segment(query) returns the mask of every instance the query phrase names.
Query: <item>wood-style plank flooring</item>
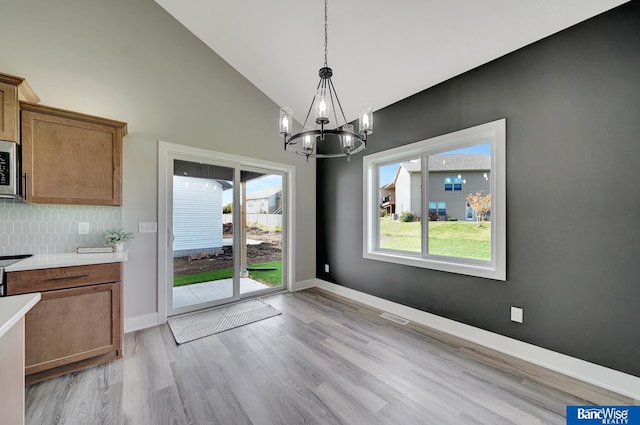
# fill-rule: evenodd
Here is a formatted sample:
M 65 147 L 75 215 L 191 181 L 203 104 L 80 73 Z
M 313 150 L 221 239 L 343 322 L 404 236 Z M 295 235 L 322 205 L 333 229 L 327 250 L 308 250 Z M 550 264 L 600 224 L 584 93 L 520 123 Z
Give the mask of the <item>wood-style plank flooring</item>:
M 210 424 L 238 425 L 301 424 L 457 424 L 565 424 L 565 406 L 587 404 L 585 400 L 542 384 L 495 361 L 488 363 L 475 353 L 424 327 L 413 324 L 403 326 L 378 317 L 379 311 L 317 289 L 274 295 L 264 299 L 284 314 L 178 346 L 166 325 L 126 334 L 124 359 L 26 387 L 26 423 L 30 425 L 51 424 L 72 425 L 115 424 L 119 425 Z

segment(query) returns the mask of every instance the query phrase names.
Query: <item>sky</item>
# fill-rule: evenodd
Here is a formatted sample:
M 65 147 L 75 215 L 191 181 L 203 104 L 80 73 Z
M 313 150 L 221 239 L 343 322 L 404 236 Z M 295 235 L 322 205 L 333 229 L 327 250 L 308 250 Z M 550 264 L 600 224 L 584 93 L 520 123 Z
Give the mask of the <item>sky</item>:
M 489 142 L 484 144 L 480 144 L 465 148 L 444 152 L 438 154 L 438 155 L 453 154 L 484 154 L 490 157 L 491 146 Z M 394 163 L 384 166 L 380 167 L 380 182 L 379 186 L 382 187 L 388 183 L 392 182 L 398 167 L 398 163 Z

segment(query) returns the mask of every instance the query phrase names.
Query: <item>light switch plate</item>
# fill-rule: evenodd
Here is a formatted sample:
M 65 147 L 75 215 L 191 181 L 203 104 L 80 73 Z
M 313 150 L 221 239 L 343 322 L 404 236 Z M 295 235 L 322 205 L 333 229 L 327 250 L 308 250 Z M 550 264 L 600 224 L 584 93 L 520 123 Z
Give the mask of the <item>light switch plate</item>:
M 139 228 L 138 232 L 141 233 L 157 233 L 157 223 L 155 222 L 139 222 Z

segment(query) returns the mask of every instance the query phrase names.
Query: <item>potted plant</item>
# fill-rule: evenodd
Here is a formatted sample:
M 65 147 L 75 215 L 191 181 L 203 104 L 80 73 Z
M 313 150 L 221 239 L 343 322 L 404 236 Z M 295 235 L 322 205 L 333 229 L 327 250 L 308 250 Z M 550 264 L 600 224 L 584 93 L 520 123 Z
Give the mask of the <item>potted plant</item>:
M 117 251 L 123 251 L 124 248 L 124 244 L 129 242 L 134 239 L 134 235 L 132 232 L 128 232 L 123 228 L 119 229 L 110 230 L 105 232 L 105 239 L 108 244 L 114 245 Z

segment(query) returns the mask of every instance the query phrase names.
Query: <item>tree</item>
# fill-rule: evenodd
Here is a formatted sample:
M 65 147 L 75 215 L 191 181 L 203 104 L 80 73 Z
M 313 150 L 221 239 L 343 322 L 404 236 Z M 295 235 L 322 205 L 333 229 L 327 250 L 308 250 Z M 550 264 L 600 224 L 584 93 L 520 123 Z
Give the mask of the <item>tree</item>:
M 232 203 L 230 203 L 224 206 L 223 207 L 223 214 L 228 214 L 232 213 Z
M 487 216 L 491 209 L 491 194 L 487 194 L 486 196 L 482 196 L 482 191 L 474 193 L 469 193 L 466 198 L 467 202 L 474 210 L 479 227 L 483 227 L 482 226 Z

